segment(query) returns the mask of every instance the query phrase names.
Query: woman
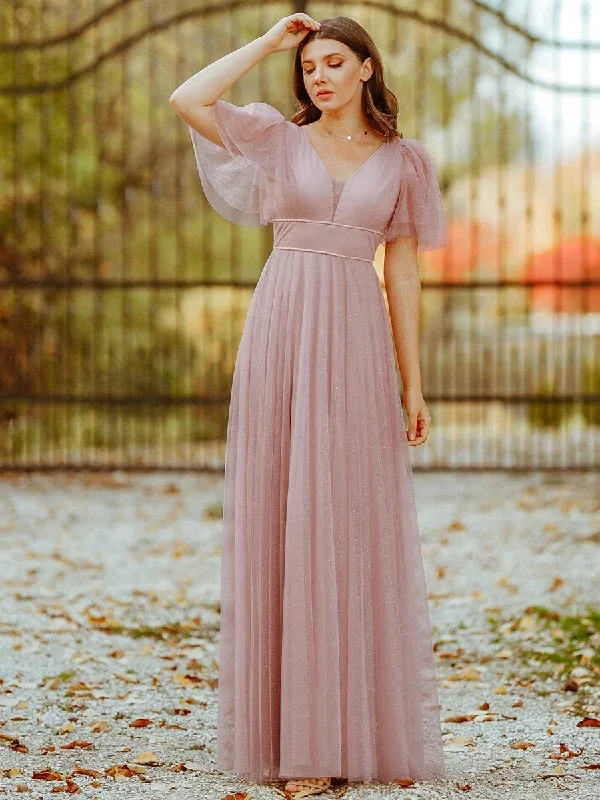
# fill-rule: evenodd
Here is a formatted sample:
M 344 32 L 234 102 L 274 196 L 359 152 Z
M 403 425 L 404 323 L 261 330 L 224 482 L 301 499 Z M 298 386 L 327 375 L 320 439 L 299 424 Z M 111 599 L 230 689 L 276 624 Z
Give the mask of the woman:
M 217 749 L 217 765 L 259 783 L 290 777 L 285 789 L 297 798 L 325 792 L 334 776 L 354 781 L 437 778 L 443 776 L 443 749 L 426 588 L 414 500 L 409 448 L 426 442 L 431 419 L 421 391 L 418 337 L 420 297 L 417 251 L 446 245 L 445 219 L 435 168 L 424 145 L 396 133 L 397 100 L 385 85 L 380 57 L 366 30 L 346 16 L 318 22 L 301 12 L 283 18 L 263 35 L 202 69 L 176 89 L 169 101 L 189 127 L 202 186 L 211 205 L 228 220 L 247 226 L 273 224 L 275 242 L 252 295 L 233 374 L 225 463 Z M 294 92 L 301 108 L 291 121 L 264 101 L 237 107 L 219 97 L 264 57 L 295 47 Z M 384 272 L 391 322 L 373 260 L 378 243 L 386 241 Z M 395 352 L 404 386 L 400 397 Z M 405 429 L 401 398 L 409 418 Z

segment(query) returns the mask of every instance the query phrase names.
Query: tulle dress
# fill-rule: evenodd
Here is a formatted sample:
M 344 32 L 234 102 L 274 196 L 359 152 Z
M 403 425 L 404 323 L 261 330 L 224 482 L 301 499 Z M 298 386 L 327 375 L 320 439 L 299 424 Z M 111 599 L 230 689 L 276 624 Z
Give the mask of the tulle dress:
M 377 245 L 402 235 L 416 238 L 419 251 L 446 246 L 445 217 L 435 168 L 428 150 L 416 139 L 385 141 L 344 181 L 335 181 L 305 131 L 264 101 L 238 106 L 220 99 L 210 109 L 225 148 L 189 128 L 203 190 L 212 207 L 227 220 L 244 226 L 273 225 L 274 244 L 253 292 L 237 354 L 231 390 L 225 460 L 216 767 L 261 784 L 288 777 L 336 776 L 359 782 L 441 778 L 444 772 L 439 706 L 426 585 L 391 326 L 380 281 L 373 262 Z

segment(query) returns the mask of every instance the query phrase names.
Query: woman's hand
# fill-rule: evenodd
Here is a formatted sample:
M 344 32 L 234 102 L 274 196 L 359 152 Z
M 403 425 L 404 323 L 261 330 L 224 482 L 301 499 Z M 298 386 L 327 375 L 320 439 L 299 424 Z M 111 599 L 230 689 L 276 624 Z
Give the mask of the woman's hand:
M 430 429 L 431 419 L 421 391 L 419 390 L 407 390 L 402 393 L 402 401 L 408 417 L 408 423 L 407 436 L 409 445 L 416 446 L 422 444 L 426 441 Z
M 318 30 L 321 24 L 305 13 L 296 13 L 291 15 L 284 17 L 265 33 L 262 38 L 267 42 L 272 52 L 279 52 L 287 50 L 297 46 L 300 41 L 312 30 Z

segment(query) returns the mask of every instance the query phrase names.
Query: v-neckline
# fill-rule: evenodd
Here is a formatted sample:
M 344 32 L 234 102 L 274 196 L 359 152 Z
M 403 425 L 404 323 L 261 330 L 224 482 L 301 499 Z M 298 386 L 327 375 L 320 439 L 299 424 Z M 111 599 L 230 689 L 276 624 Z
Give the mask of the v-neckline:
M 295 126 L 301 131 L 301 135 L 307 140 L 309 146 L 316 156 L 323 170 L 329 178 L 333 189 L 333 183 L 341 184 L 345 187 L 348 182 L 375 156 L 388 141 L 384 140 L 350 175 L 343 179 L 334 178 L 330 173 L 325 164 L 322 158 L 313 144 L 307 132 L 302 130 L 303 126 Z

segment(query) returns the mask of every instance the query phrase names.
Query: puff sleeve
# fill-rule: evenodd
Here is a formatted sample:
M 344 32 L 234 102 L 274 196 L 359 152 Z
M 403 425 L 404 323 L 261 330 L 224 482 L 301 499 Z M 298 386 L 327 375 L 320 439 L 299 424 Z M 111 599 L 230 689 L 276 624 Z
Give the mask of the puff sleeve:
M 200 180 L 207 200 L 218 213 L 230 222 L 249 227 L 268 224 L 272 217 L 275 189 L 287 122 L 284 116 L 272 106 L 263 102 L 252 102 L 244 106 L 238 106 L 219 98 L 209 109 L 225 147 L 221 147 L 207 139 L 192 127 L 188 125 Z
M 401 138 L 401 173 L 399 194 L 392 216 L 384 232 L 384 241 L 391 241 L 401 236 L 417 239 L 418 251 L 437 249 L 447 245 L 447 236 L 445 214 L 435 166 L 431 155 L 422 143 L 415 139 Z

